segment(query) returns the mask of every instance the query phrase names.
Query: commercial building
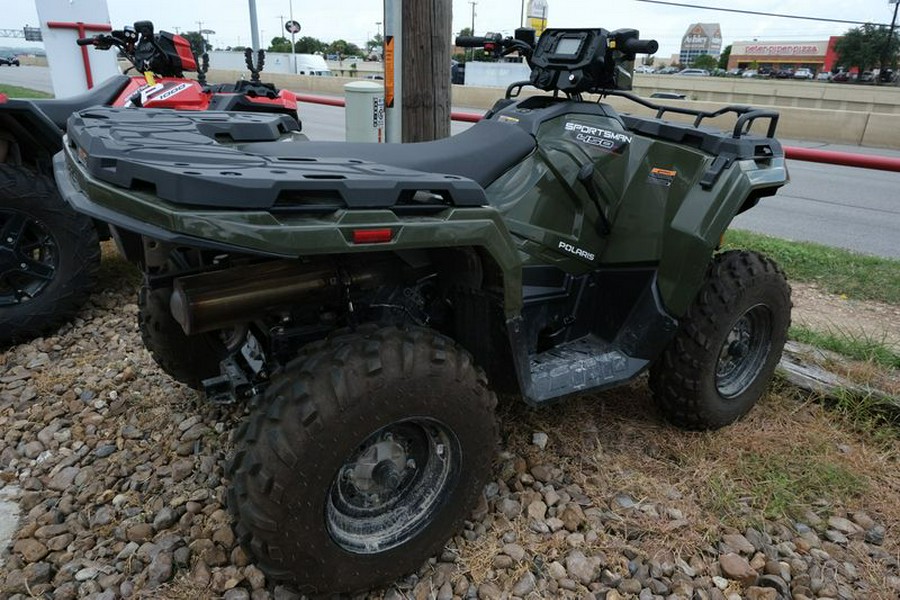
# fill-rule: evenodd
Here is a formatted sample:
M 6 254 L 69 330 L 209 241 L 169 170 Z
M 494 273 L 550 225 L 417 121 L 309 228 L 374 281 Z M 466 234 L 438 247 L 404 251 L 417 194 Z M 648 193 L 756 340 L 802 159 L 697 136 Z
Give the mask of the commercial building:
M 698 56 L 706 54 L 717 57 L 721 53 L 722 47 L 722 35 L 720 25 L 716 23 L 696 23 L 689 26 L 682 40 L 681 49 L 679 56 L 679 63 L 686 66 L 690 66 Z
M 774 69 L 789 68 L 795 69 L 803 67 L 808 68 L 817 73 L 825 71 L 830 73 L 837 65 L 837 56 L 834 47 L 840 36 L 832 36 L 828 40 L 814 41 L 740 41 L 732 43 L 732 49 L 727 68 L 770 68 Z

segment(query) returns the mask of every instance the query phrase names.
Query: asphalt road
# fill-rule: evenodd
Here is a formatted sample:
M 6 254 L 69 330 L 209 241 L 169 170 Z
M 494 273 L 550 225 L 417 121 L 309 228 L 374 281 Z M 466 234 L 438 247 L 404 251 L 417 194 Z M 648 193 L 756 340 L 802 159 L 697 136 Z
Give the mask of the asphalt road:
M 765 199 L 757 207 L 735 218 L 734 226 L 787 239 L 811 241 L 873 255 L 900 258 L 900 173 L 886 172 L 795 161 L 789 161 L 791 182 L 774 197 Z M 311 139 L 339 141 L 344 139 L 344 109 L 303 103 L 301 110 L 304 131 Z M 0 68 L 0 82 L 50 91 L 49 70 L 41 67 L 4 68 Z M 786 145 L 800 145 L 826 149 L 900 156 L 900 152 L 783 140 Z M 451 133 L 457 134 L 471 125 L 454 121 Z

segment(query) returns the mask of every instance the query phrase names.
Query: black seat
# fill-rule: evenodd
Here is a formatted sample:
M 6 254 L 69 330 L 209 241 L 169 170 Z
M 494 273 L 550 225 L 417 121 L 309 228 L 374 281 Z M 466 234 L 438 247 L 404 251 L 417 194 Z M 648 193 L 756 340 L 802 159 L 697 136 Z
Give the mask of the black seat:
M 250 144 L 242 147 L 243 151 L 259 155 L 292 159 L 311 158 L 343 158 L 363 160 L 406 169 L 467 177 L 485 188 L 516 163 L 533 151 L 536 142 L 531 135 L 516 125 L 485 119 L 465 131 L 452 137 L 430 142 L 394 144 L 324 142 L 265 142 Z
M 117 75 L 110 78 L 83 94 L 63 99 L 41 100 L 30 101 L 36 108 L 50 119 L 60 129 L 65 130 L 68 118 L 74 112 L 94 106 L 111 104 L 125 88 L 130 81 L 131 77 L 124 75 Z

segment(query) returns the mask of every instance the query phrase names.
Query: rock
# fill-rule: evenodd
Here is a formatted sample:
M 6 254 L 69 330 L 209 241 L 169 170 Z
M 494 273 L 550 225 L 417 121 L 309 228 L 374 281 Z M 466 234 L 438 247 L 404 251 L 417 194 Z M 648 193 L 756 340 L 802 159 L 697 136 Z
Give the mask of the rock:
M 778 600 L 778 594 L 775 589 L 763 587 L 751 586 L 744 591 L 744 598 L 747 600 Z
M 524 574 L 515 584 L 512 589 L 512 594 L 519 597 L 524 597 L 531 593 L 535 589 L 536 581 L 534 575 L 529 571 Z
M 530 519 L 538 521 L 543 521 L 546 515 L 547 507 L 543 501 L 537 500 L 528 505 L 527 512 Z
M 477 587 L 477 597 L 482 600 L 500 600 L 502 594 L 497 585 L 491 582 L 486 582 Z
M 235 587 L 226 591 L 221 598 L 224 600 L 250 600 L 250 593 L 246 589 L 242 588 Z
M 46 487 L 53 490 L 60 491 L 67 491 L 73 484 L 80 471 L 80 468 L 73 466 L 69 466 L 63 468 L 49 479 L 46 483 Z
M 553 561 L 547 566 L 548 573 L 553 579 L 557 580 L 561 580 L 567 576 L 566 568 L 558 561 Z
M 566 570 L 569 577 L 585 585 L 587 585 L 598 577 L 601 564 L 600 558 L 594 557 L 587 557 L 579 550 L 574 550 L 567 555 L 566 560 Z
M 148 576 L 147 585 L 150 589 L 154 589 L 159 586 L 169 581 L 173 575 L 173 562 L 171 553 L 163 551 L 157 554 L 153 559 L 147 569 Z
M 750 565 L 748 561 L 739 555 L 733 553 L 729 553 L 719 556 L 719 565 L 723 574 L 730 579 L 736 580 L 747 586 L 751 585 L 756 581 L 758 574 Z
M 525 556 L 525 550 L 520 545 L 516 544 L 509 543 L 504 545 L 502 549 L 503 552 L 517 562 L 524 560 Z
M 740 534 L 726 534 L 722 536 L 722 540 L 732 549 L 739 553 L 747 555 L 753 555 L 756 550 L 755 546 L 748 541 L 746 537 Z
M 829 527 L 842 533 L 848 535 L 858 534 L 862 532 L 862 528 L 851 521 L 842 517 L 832 516 L 827 521 Z
M 494 557 L 492 564 L 494 569 L 508 569 L 514 566 L 515 563 L 512 558 L 503 554 L 501 554 Z
M 130 541 L 141 543 L 146 541 L 152 538 L 154 532 L 151 524 L 145 523 L 140 523 L 127 528 L 126 538 Z
M 621 581 L 617 587 L 618 591 L 626 595 L 635 595 L 640 593 L 643 587 L 640 581 L 632 578 L 628 578 Z
M 634 507 L 638 503 L 630 495 L 624 494 L 620 494 L 614 497 L 614 503 L 618 506 L 626 509 Z
M 537 445 L 541 450 L 545 449 L 548 442 L 549 438 L 547 434 L 542 432 L 535 432 L 532 436 L 532 444 Z
M 173 508 L 166 506 L 158 511 L 153 520 L 152 526 L 157 532 L 168 528 L 175 524 L 178 518 L 178 516 Z
M 581 507 L 574 503 L 569 503 L 563 511 L 560 517 L 566 530 L 570 532 L 575 532 L 585 523 L 586 519 L 583 511 Z
M 520 503 L 514 500 L 505 497 L 498 506 L 498 510 L 508 519 L 512 520 L 516 518 L 521 514 L 522 508 Z
M 49 550 L 43 543 L 31 538 L 17 540 L 13 546 L 13 551 L 22 555 L 25 561 L 29 563 L 34 563 L 40 561 L 49 554 Z

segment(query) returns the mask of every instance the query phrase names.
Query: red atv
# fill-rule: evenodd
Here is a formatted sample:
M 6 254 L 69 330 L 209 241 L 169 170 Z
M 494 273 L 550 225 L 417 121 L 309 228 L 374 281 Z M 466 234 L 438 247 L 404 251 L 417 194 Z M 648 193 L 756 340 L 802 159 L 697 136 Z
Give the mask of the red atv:
M 204 53 L 202 69 L 185 37 L 162 31 L 156 34 L 150 21 L 142 21 L 118 31 L 77 40 L 79 45 L 92 45 L 97 49 L 116 49 L 130 61 L 140 76 L 115 75 L 83 95 L 59 100 L 10 99 L 0 94 L 0 347 L 24 341 L 53 330 L 76 314 L 92 290 L 100 259 L 99 241 L 110 236 L 106 225 L 75 212 L 58 195 L 52 173 L 52 156 L 61 150 L 67 120 L 72 113 L 96 105 L 192 110 L 243 111 L 287 114 L 297 119 L 296 95 L 259 81 L 265 55 L 260 51 L 255 67 L 249 48 L 245 56 L 252 79 L 234 84 L 207 85 L 205 79 L 207 61 Z M 198 81 L 184 77 L 184 71 L 198 71 Z

